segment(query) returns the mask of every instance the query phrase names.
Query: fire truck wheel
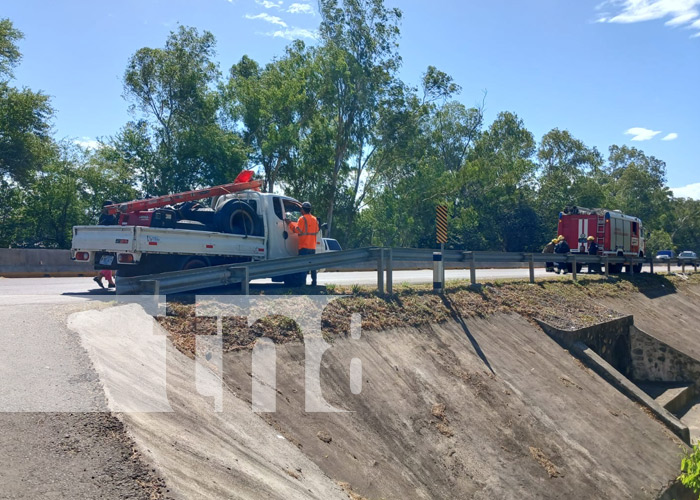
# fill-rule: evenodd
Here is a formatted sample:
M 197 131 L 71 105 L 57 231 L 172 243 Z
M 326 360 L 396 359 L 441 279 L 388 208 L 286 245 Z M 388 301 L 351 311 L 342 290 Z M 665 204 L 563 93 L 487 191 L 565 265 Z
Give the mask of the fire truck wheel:
M 233 234 L 239 234 L 255 236 L 262 236 L 264 230 L 262 222 L 251 206 L 244 202 L 237 200 L 230 200 L 219 209 L 215 215 L 215 221 L 218 228 L 223 232 Z
M 623 264 L 609 264 L 609 273 L 615 274 L 619 274 L 622 270 L 623 266 Z
M 636 263 L 633 267 L 633 272 L 636 274 L 638 274 L 642 272 L 642 268 L 643 264 L 641 263 L 637 264 Z

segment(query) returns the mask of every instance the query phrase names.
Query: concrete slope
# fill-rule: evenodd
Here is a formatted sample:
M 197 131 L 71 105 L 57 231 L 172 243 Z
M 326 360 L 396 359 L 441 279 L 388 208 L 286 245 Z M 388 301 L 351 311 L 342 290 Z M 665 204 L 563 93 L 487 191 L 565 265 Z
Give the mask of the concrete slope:
M 277 345 L 277 412 L 267 414 L 270 424 L 286 436 L 333 479 L 348 483 L 353 491 L 368 498 L 513 498 L 654 498 L 678 473 L 681 443 L 668 430 L 568 354 L 538 328 L 516 315 L 500 315 L 488 318 L 449 323 L 427 328 L 405 328 L 384 332 L 363 332 L 361 339 L 337 339 L 325 355 L 321 376 L 323 392 L 327 402 L 350 411 L 346 413 L 308 413 L 304 411 L 304 349 L 300 344 Z M 251 395 L 251 354 L 247 352 L 224 354 L 225 382 L 244 399 Z M 350 367 L 353 357 L 362 361 L 362 392 L 356 395 L 350 390 Z
M 104 386 L 111 411 L 122 410 L 118 415 L 148 460 L 162 473 L 173 496 L 185 499 L 347 499 L 347 494 L 294 446 L 251 411 L 250 407 L 225 388 L 220 391 L 221 411 L 215 411 L 214 398 L 200 395 L 199 391 L 216 396 L 216 390 L 196 384 L 201 375 L 194 361 L 176 350 L 170 342 L 165 342 L 166 333 L 136 304 L 74 314 L 69 320 L 69 327 L 79 333 Z M 167 387 L 167 397 L 158 391 Z
M 634 316 L 634 323 L 640 329 L 695 359 L 700 360 L 700 297 L 700 286 L 692 285 L 676 289 L 670 293 L 646 294 L 637 293 L 621 298 L 605 299 L 605 306 L 623 313 Z

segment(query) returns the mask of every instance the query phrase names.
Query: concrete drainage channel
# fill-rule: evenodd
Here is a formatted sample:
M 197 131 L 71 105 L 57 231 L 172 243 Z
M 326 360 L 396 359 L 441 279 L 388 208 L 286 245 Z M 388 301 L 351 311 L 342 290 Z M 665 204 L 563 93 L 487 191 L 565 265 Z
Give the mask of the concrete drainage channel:
M 577 330 L 562 330 L 546 323 L 538 321 L 542 330 L 627 397 L 643 406 L 672 432 L 688 444 L 700 441 L 700 361 L 693 358 L 661 341 L 652 335 L 636 327 L 632 315 Z M 697 498 L 677 482 L 658 498 L 664 499 Z

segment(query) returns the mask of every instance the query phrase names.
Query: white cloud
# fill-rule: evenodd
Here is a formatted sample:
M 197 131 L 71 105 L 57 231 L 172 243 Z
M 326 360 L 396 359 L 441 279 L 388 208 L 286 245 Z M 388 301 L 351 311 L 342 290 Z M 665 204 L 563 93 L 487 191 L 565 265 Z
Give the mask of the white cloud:
M 289 40 L 302 39 L 306 38 L 307 39 L 317 40 L 319 35 L 317 31 L 311 30 L 295 27 L 287 29 L 275 31 L 275 32 L 262 33 L 263 35 L 278 38 L 283 38 Z
M 294 14 L 306 14 L 315 15 L 314 11 L 311 5 L 307 4 L 299 3 L 293 3 L 288 7 L 287 12 Z
M 245 18 L 253 20 L 259 19 L 274 24 L 287 28 L 287 24 L 280 18 L 276 16 L 272 16 L 268 14 L 264 13 L 259 14 L 255 15 L 246 14 Z
M 674 140 L 678 138 L 678 134 L 674 132 L 668 134 L 661 139 L 663 141 L 670 141 Z
M 98 141 L 90 138 L 91 137 L 82 137 L 81 139 L 77 139 L 73 140 L 73 143 L 85 149 L 95 150 L 101 148 L 102 144 Z
M 598 6 L 598 10 L 610 8 L 615 12 L 603 12 L 597 21 L 605 23 L 633 23 L 656 20 L 667 19 L 665 24 L 672 27 L 681 26 L 696 30 L 700 30 L 700 0 L 607 0 Z M 700 36 L 700 31 L 692 36 Z
M 626 136 L 627 135 L 632 135 L 632 141 L 644 141 L 649 140 L 658 135 L 662 131 L 655 131 L 648 129 L 640 127 L 633 127 L 624 132 Z
M 267 0 L 255 0 L 255 3 L 262 6 L 266 9 L 275 8 L 279 9 L 282 5 L 283 1 L 274 2 Z
M 700 200 L 700 183 L 694 183 L 682 187 L 674 188 L 670 188 L 673 193 L 674 197 L 683 198 L 691 198 L 696 200 Z

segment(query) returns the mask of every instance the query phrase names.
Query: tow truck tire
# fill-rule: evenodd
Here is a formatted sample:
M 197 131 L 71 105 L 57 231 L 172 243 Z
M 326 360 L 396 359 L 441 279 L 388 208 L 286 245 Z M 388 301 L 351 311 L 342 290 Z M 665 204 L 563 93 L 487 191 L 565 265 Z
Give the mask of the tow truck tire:
M 219 209 L 215 215 L 215 221 L 218 228 L 223 232 L 231 234 L 237 234 L 249 236 L 263 236 L 264 229 L 261 219 L 255 212 L 251 206 L 244 202 L 237 200 L 230 200 Z
M 199 258 L 192 258 L 186 261 L 182 267 L 182 270 L 188 270 L 201 268 L 208 267 L 209 264 L 203 259 Z

